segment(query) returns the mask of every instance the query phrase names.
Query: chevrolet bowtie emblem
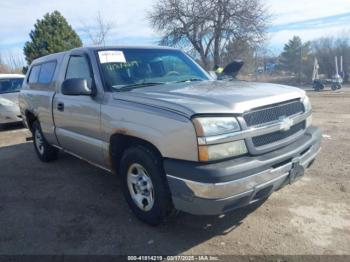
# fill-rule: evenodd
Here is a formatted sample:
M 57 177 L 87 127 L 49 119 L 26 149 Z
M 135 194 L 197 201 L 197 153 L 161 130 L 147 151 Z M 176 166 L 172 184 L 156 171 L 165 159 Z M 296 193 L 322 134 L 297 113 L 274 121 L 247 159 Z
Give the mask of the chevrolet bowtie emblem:
M 293 124 L 293 120 L 288 117 L 282 117 L 281 116 L 280 121 L 281 119 L 280 130 L 287 131 L 290 129 Z

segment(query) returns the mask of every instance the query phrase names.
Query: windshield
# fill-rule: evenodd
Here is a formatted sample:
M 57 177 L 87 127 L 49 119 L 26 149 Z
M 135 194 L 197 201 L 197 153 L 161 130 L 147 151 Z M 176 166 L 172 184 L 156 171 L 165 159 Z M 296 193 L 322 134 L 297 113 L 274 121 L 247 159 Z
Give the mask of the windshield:
M 116 50 L 100 51 L 99 50 L 98 55 L 105 81 L 112 91 L 124 91 L 139 87 L 162 84 L 190 81 L 195 81 L 208 80 L 209 78 L 203 70 L 181 51 L 175 50 L 149 49 L 120 49 Z
M 19 92 L 22 86 L 23 80 L 23 78 L 0 78 L 0 94 L 5 93 Z

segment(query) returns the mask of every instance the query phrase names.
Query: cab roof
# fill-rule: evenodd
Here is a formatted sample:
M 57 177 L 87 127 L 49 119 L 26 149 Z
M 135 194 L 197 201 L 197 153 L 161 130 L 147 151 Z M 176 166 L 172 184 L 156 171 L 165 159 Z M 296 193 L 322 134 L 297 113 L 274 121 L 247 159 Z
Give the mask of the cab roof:
M 49 60 L 60 60 L 66 54 L 71 52 L 72 51 L 81 51 L 85 52 L 98 51 L 106 50 L 119 49 L 136 49 L 165 50 L 178 50 L 180 49 L 164 46 L 159 46 L 155 45 L 151 46 L 147 46 L 127 45 L 114 45 L 110 46 L 102 46 L 104 47 L 98 46 L 94 46 L 80 47 L 76 48 L 66 51 L 52 54 L 41 57 L 33 60 L 31 64 L 35 64 L 48 61 Z
M 102 50 L 119 49 L 151 49 L 155 50 L 159 49 L 168 50 L 179 50 L 176 48 L 166 46 L 148 45 L 143 46 L 135 45 L 113 45 L 111 46 L 97 46 L 83 47 L 72 49 L 75 50 L 87 50 L 98 51 Z

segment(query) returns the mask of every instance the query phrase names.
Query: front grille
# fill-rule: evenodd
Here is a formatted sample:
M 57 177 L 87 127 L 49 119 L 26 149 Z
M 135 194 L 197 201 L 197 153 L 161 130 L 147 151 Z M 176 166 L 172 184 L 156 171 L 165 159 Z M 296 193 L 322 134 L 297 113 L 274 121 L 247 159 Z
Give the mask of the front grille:
M 293 115 L 304 112 L 304 108 L 303 103 L 299 100 L 293 100 L 275 105 L 254 110 L 248 112 L 243 115 L 243 117 L 248 127 L 262 124 L 278 120 L 282 117 L 285 117 Z
M 258 147 L 270 144 L 284 139 L 295 134 L 300 131 L 305 129 L 305 121 L 303 121 L 291 127 L 289 130 L 285 131 L 277 131 L 272 133 L 259 136 L 255 137 L 252 138 L 253 146 Z

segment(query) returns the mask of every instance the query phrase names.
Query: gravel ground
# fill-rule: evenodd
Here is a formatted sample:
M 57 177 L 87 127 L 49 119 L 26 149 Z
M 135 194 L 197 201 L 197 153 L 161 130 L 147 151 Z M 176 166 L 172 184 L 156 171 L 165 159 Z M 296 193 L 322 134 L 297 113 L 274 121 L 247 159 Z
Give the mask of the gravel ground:
M 350 255 L 350 92 L 349 87 L 338 91 L 309 92 L 314 110 L 314 124 L 321 127 L 323 134 L 322 150 L 314 164 L 298 182 L 275 193 L 266 201 L 258 206 L 249 207 L 221 216 L 203 217 L 181 214 L 171 218 L 166 224 L 159 227 L 150 227 L 135 219 L 124 201 L 117 178 L 67 154 L 61 153 L 58 161 L 49 164 L 41 163 L 34 153 L 32 143 L 25 140 L 29 134 L 27 130 L 17 126 L 8 127 L 0 132 L 0 254 L 172 254 L 221 254 L 256 255 L 345 254 Z

